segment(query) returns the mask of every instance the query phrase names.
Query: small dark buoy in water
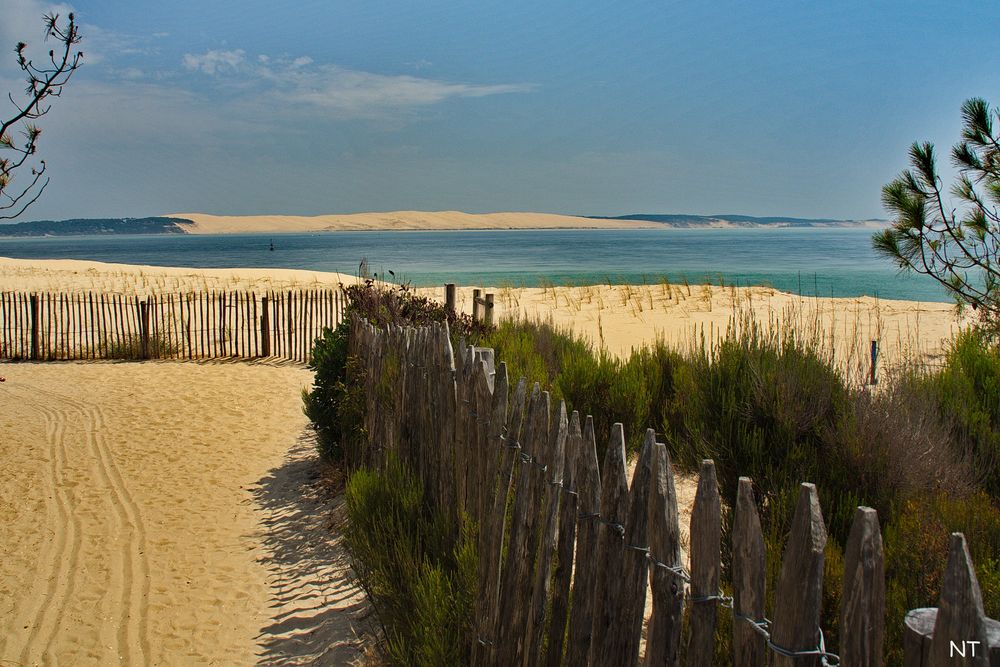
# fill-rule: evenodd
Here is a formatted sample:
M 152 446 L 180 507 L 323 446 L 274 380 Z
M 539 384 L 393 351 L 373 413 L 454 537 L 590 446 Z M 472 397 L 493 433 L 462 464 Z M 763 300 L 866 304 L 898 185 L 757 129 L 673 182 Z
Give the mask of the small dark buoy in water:
M 271 240 L 269 249 L 272 253 L 275 249 L 274 244 L 273 245 L 273 240 Z

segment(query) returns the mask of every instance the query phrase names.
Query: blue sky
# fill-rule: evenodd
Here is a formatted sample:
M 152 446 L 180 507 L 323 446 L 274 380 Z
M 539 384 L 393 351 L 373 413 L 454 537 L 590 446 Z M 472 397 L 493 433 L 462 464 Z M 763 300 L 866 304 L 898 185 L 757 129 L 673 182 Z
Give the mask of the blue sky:
M 70 5 L 83 25 L 85 63 L 44 122 L 40 152 L 49 165 L 53 183 L 24 219 L 146 215 L 176 212 L 309 214 L 398 209 L 489 211 L 518 210 L 595 214 L 642 212 L 731 213 L 857 218 L 883 217 L 879 188 L 905 166 L 907 148 L 914 139 L 931 139 L 942 151 L 958 138 L 960 104 L 972 95 L 1000 103 L 999 5 L 994 3 L 748 2 L 676 3 L 482 2 L 140 2 L 77 2 Z M 40 16 L 51 6 L 37 0 L 4 0 L 0 41 L 42 47 Z M 0 82 L 4 90 L 20 90 L 12 51 L 1 45 Z

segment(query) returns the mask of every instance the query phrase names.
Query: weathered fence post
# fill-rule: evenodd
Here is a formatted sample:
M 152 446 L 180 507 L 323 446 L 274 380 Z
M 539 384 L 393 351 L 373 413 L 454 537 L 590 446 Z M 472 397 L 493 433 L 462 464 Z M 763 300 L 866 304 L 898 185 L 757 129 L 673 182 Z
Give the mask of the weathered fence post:
M 572 581 L 574 547 L 576 539 L 578 504 L 577 468 L 579 459 L 583 450 L 583 436 L 579 413 L 575 410 L 570 417 L 568 425 L 561 489 L 562 495 L 559 508 L 558 547 L 556 558 L 557 565 L 553 577 L 553 587 L 549 636 L 545 664 L 549 667 L 560 667 L 565 646 L 566 624 L 569 612 L 570 588 Z
M 149 359 L 150 355 L 150 316 L 149 312 L 150 303 L 148 297 L 147 300 L 140 302 L 140 346 L 142 359 Z
M 765 546 L 759 516 L 754 499 L 751 480 L 746 477 L 739 477 L 738 490 L 732 537 L 734 602 L 733 643 L 734 665 L 738 667 L 764 667 L 766 660 L 766 642 L 762 634 L 756 631 L 752 625 L 763 623 L 765 616 Z
M 820 630 L 819 625 L 824 567 L 824 553 L 827 537 L 815 484 L 803 483 L 800 487 L 799 497 L 792 523 L 792 527 L 784 552 L 775 597 L 775 606 L 771 637 L 774 667 L 798 667 L 819 665 Z M 794 657 L 786 654 L 813 651 L 810 655 Z
M 268 298 L 265 294 L 262 298 L 262 308 L 260 318 L 260 338 L 261 342 L 260 353 L 261 357 L 268 357 L 271 355 L 270 334 L 270 319 L 268 307 Z
M 516 488 L 508 553 L 503 575 L 500 620 L 499 626 L 501 637 L 496 655 L 497 665 L 518 665 L 522 663 L 526 644 L 525 635 L 528 608 L 533 586 L 533 568 L 538 546 L 537 501 L 544 479 L 545 454 L 550 442 L 549 433 L 550 393 L 541 391 L 539 383 L 535 383 L 531 394 L 522 443 L 521 462 Z
M 609 639 L 621 664 L 634 665 L 638 662 L 649 576 L 649 501 L 656 433 L 653 429 L 648 429 L 637 461 L 629 491 L 629 510 L 625 528 L 624 543 L 624 562 L 621 630 L 613 634 Z
M 839 633 L 840 637 L 839 655 L 843 664 L 867 667 L 880 667 L 883 663 L 883 647 L 885 628 L 885 581 L 883 547 L 877 513 L 873 508 L 857 507 L 844 555 L 844 577 L 842 591 Z
M 541 499 L 541 521 L 540 547 L 535 568 L 535 578 L 526 627 L 526 664 L 533 665 L 541 663 L 545 625 L 545 614 L 551 591 L 552 564 L 558 545 L 559 517 L 559 507 L 565 462 L 565 452 L 568 433 L 568 423 L 565 402 L 561 401 L 550 434 L 550 443 L 544 463 L 544 483 Z
M 445 305 L 448 313 L 453 316 L 456 314 L 456 285 L 453 283 L 449 283 L 445 285 Z
M 908 612 L 904 620 L 904 634 L 903 638 L 904 660 L 904 667 L 926 667 L 930 665 L 930 654 L 931 640 L 937 615 L 937 608 L 919 608 Z
M 614 642 L 610 641 L 609 635 L 624 631 L 621 622 L 624 552 L 623 545 L 625 529 L 624 524 L 628 506 L 629 491 L 626 473 L 625 442 L 622 423 L 615 423 L 612 428 L 605 459 L 600 522 L 598 533 L 598 555 L 594 566 L 597 576 L 591 650 L 591 660 L 594 665 L 615 665 L 618 657 L 614 653 Z
M 930 654 L 933 635 L 938 612 L 938 608 L 919 608 L 908 612 L 904 621 L 904 667 L 928 667 L 932 665 Z M 986 623 L 989 663 L 992 667 L 1000 667 L 1000 622 L 994 619 L 987 618 Z M 971 655 L 972 649 L 971 645 L 967 647 L 959 641 L 955 648 L 965 648 L 967 653 Z
M 878 341 L 872 339 L 870 349 L 870 359 L 871 363 L 870 368 L 870 373 L 869 384 L 874 385 L 878 383 L 877 369 L 878 351 Z
M 930 650 L 930 660 L 933 665 L 988 665 L 986 619 L 981 592 L 964 536 L 960 533 L 952 533 L 947 564 L 942 579 L 941 592 Z
M 526 379 L 521 377 L 510 401 L 504 426 L 496 489 L 485 527 L 479 529 L 490 531 L 487 541 L 488 559 L 485 571 L 480 575 L 482 584 L 479 593 L 482 604 L 479 622 L 480 634 L 473 648 L 473 664 L 495 664 L 499 649 L 497 645 L 500 633 L 497 626 L 500 607 L 501 559 L 506 523 L 506 510 L 514 469 L 520 448 L 521 428 L 525 417 Z M 506 365 L 502 362 L 498 371 L 506 379 Z M 442 488 L 442 499 L 448 495 Z
M 597 454 L 593 420 L 591 416 L 587 416 L 583 432 L 583 441 L 577 467 L 577 496 L 578 506 L 575 563 L 596 563 L 602 485 Z M 591 644 L 596 591 L 597 569 L 592 566 L 578 567 L 573 577 L 572 602 L 570 610 L 568 642 L 565 665 L 586 665 Z
M 481 313 L 480 306 L 482 291 L 479 289 L 473 289 L 472 316 L 473 322 L 477 322 L 481 320 L 480 313 Z
M 30 313 L 31 335 L 31 351 L 30 358 L 33 360 L 40 360 L 40 334 L 39 299 L 37 294 L 30 294 Z
M 653 609 L 648 628 L 645 661 L 647 665 L 674 667 L 679 663 L 684 594 L 684 584 L 678 573 L 681 565 L 680 533 L 676 491 L 673 474 L 666 445 L 656 442 L 653 458 L 653 481 L 649 501 L 649 535 L 650 559 L 654 567 L 651 578 L 651 590 L 653 598 Z
M 485 295 L 484 312 L 484 321 L 486 326 L 490 327 L 494 325 L 494 294 L 489 293 Z
M 719 599 L 719 582 L 721 566 L 721 506 L 714 462 L 706 459 L 702 461 L 699 473 L 699 480 L 692 512 L 690 528 L 691 560 L 691 608 L 690 617 L 691 635 L 689 641 L 687 658 L 691 665 L 711 665 L 714 652 L 714 635 L 717 622 L 717 610 Z

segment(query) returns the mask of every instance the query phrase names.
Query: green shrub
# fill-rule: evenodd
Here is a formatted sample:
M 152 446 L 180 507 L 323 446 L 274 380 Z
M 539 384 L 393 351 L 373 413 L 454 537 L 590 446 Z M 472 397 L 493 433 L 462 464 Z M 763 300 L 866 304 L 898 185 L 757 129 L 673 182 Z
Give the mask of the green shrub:
M 733 503 L 739 476 L 750 476 L 761 493 L 761 509 L 784 526 L 791 518 L 799 482 L 807 480 L 817 482 L 827 500 L 835 495 L 822 481 L 839 478 L 836 469 L 839 458 L 831 449 L 830 437 L 848 411 L 848 390 L 836 372 L 813 351 L 792 341 L 779 341 L 752 331 L 722 340 L 714 350 L 704 350 L 676 372 L 675 406 L 670 417 L 681 423 L 663 423 L 662 430 L 673 435 L 672 444 L 679 464 L 693 469 L 702 458 L 714 458 L 722 492 L 727 502 Z
M 345 540 L 355 569 L 385 629 L 387 655 L 392 663 L 403 665 L 457 665 L 466 662 L 462 647 L 468 633 L 476 587 L 477 559 L 474 527 L 465 520 L 457 542 L 449 541 L 452 528 L 446 515 L 427 507 L 422 486 L 414 474 L 396 459 L 390 459 L 383 472 L 359 469 L 348 480 L 345 496 L 349 522 Z
M 408 285 L 390 287 L 368 280 L 364 282 L 342 287 L 348 302 L 347 312 L 359 314 L 373 324 L 379 326 L 389 324 L 413 326 L 423 326 L 438 322 L 448 322 L 451 334 L 456 339 L 462 336 L 472 338 L 484 335 L 491 329 L 481 321 L 474 321 L 470 314 L 449 312 L 442 303 L 428 297 L 418 295 L 411 291 Z
M 923 389 L 938 401 L 942 414 L 953 423 L 959 447 L 968 446 L 971 450 L 976 469 L 981 472 L 983 488 L 995 499 L 1000 499 L 1000 348 L 988 342 L 984 335 L 975 330 L 967 330 L 956 337 L 948 351 L 944 368 L 937 372 L 925 375 L 919 381 Z
M 312 359 L 309 366 L 314 373 L 313 387 L 303 393 L 304 410 L 317 431 L 319 452 L 326 458 L 350 462 L 359 460 L 356 454 L 363 441 L 364 415 L 364 400 L 360 378 L 363 370 L 356 361 L 348 357 L 349 322 L 346 318 L 336 329 L 325 328 L 313 346 Z
M 909 609 L 938 606 L 941 578 L 947 560 L 949 536 L 953 531 L 965 533 L 980 584 L 987 615 L 996 619 L 1000 612 L 1000 510 L 985 493 L 979 492 L 964 498 L 956 498 L 945 493 L 908 500 L 891 520 L 882 524 L 883 531 L 887 587 L 886 591 L 887 625 L 886 644 L 891 662 L 902 662 L 902 619 Z
M 639 450 L 647 428 L 656 428 L 673 415 L 674 383 L 674 369 L 684 363 L 682 356 L 663 345 L 637 350 L 626 360 L 621 360 L 602 352 L 595 352 L 589 343 L 569 332 L 557 329 L 550 324 L 507 320 L 489 334 L 475 341 L 476 345 L 494 348 L 497 359 L 507 363 L 509 376 L 515 379 L 524 376 L 532 383 L 537 381 L 549 389 L 554 400 L 565 400 L 569 411 L 576 410 L 593 417 L 598 438 L 599 460 L 603 460 L 604 439 L 615 422 L 623 422 L 629 451 L 634 453 Z

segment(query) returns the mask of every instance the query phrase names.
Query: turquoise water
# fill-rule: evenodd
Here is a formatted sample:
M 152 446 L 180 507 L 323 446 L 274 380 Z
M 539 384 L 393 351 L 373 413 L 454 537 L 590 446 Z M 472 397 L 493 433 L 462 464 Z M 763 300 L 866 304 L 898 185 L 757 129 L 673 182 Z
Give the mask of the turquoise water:
M 657 282 L 665 275 L 673 282 L 719 282 L 720 276 L 728 284 L 768 284 L 785 291 L 824 296 L 877 296 L 884 298 L 947 302 L 948 297 L 938 285 L 924 276 L 903 275 L 871 249 L 871 230 L 806 228 L 762 229 L 664 229 L 644 230 L 457 231 L 453 232 L 347 232 L 268 235 L 187 235 L 60 237 L 31 239 L 0 239 L 0 256 L 23 258 L 67 258 L 163 266 L 220 267 L 279 267 L 356 273 L 361 257 L 367 257 L 370 270 L 420 286 L 444 283 L 531 286 L 547 281 L 555 284 Z M 276 250 L 268 250 L 272 239 Z

